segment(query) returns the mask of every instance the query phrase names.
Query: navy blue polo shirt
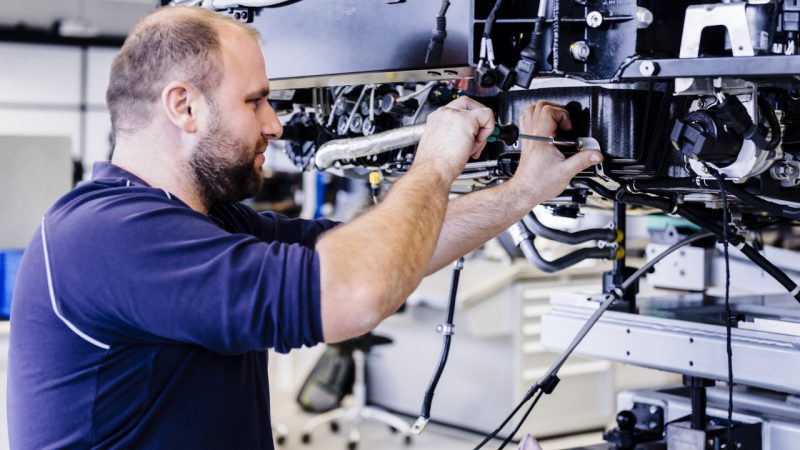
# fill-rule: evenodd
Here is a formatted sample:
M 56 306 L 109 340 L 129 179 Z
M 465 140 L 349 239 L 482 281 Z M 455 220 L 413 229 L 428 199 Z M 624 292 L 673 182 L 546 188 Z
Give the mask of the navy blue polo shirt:
M 336 225 L 332 222 L 289 219 L 273 213 L 258 214 L 241 203 L 216 207 L 205 217 L 164 190 L 151 187 L 127 171 L 106 162 L 95 166 L 93 178 L 62 197 L 45 215 L 21 261 L 12 303 L 8 390 L 10 445 L 15 449 L 78 448 L 222 448 L 229 449 L 272 448 L 266 351 L 268 347 L 280 352 L 321 342 L 319 259 L 313 247 L 320 234 Z

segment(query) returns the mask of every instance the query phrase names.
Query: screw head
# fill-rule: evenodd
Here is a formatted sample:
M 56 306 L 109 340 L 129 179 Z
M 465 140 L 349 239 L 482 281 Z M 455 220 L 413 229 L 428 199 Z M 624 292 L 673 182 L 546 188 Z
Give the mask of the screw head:
M 570 51 L 571 55 L 576 61 L 586 62 L 591 52 L 589 45 L 585 41 L 582 40 L 574 42 L 570 45 Z
M 593 28 L 597 28 L 602 25 L 604 19 L 602 14 L 598 11 L 591 11 L 586 17 L 586 22 L 589 27 Z
M 647 77 L 655 75 L 658 71 L 659 67 L 655 62 L 651 61 L 642 61 L 639 66 L 639 71 L 641 75 Z

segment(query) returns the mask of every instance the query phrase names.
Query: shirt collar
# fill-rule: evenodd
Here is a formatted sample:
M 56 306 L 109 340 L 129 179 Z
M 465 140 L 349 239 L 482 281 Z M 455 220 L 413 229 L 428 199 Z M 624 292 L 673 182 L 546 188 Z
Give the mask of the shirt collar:
M 129 181 L 133 184 L 150 187 L 149 185 L 138 177 L 124 169 L 109 162 L 97 162 L 93 164 L 92 180 L 108 178 L 121 178 Z

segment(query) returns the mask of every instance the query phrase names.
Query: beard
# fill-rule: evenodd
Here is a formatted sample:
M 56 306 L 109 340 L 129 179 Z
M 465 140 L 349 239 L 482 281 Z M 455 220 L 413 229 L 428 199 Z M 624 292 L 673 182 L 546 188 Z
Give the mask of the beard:
M 189 166 L 192 172 L 202 200 L 208 208 L 218 205 L 237 202 L 253 196 L 259 192 L 263 183 L 261 168 L 256 166 L 255 159 L 258 150 L 266 147 L 266 142 L 263 138 L 253 145 L 221 126 L 219 115 L 215 111 L 211 111 L 212 122 L 208 130 L 197 143 L 189 161 Z

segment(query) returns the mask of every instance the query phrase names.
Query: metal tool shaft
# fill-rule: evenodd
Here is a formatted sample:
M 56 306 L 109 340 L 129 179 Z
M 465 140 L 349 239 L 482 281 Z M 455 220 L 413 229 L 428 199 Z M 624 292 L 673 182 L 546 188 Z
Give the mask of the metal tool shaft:
M 547 136 L 529 135 L 520 133 L 518 138 L 528 140 L 544 142 L 550 143 L 554 145 L 570 146 L 577 147 L 581 146 L 579 141 L 563 141 L 557 140 L 553 137 Z

